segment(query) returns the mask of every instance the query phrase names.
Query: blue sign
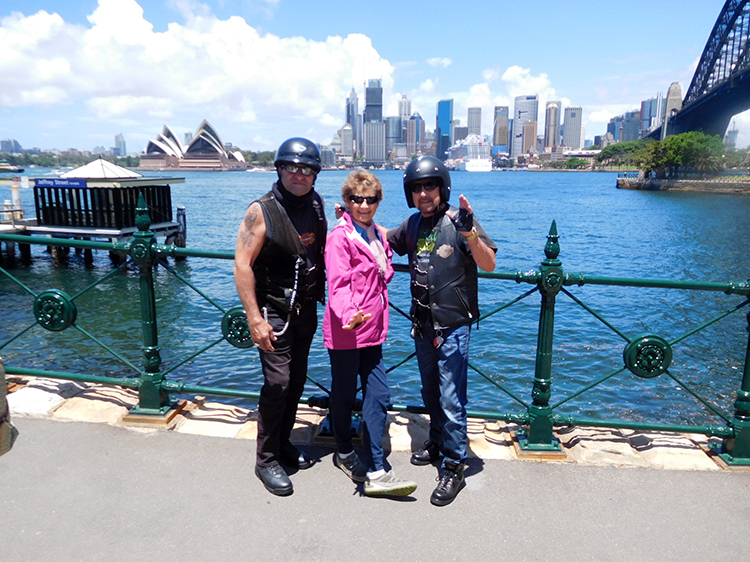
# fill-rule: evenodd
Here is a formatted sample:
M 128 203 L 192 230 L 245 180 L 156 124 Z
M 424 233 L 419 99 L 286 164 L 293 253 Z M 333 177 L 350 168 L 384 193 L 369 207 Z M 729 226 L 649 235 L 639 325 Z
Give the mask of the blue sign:
M 86 187 L 86 178 L 72 178 L 68 179 L 56 178 L 35 178 L 35 186 L 40 187 Z

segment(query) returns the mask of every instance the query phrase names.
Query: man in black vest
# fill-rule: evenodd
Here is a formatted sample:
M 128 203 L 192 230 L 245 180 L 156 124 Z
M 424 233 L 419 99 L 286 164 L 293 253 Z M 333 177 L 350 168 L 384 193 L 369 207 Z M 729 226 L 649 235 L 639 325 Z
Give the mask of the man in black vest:
M 407 204 L 419 210 L 389 233 L 388 240 L 394 252 L 409 255 L 412 301 L 411 311 L 412 329 L 422 383 L 422 396 L 430 417 L 429 439 L 424 448 L 413 453 L 410 461 L 416 465 L 427 465 L 443 457 L 437 486 L 430 497 L 433 505 L 446 505 L 452 502 L 464 484 L 464 470 L 468 438 L 466 409 L 470 327 L 479 318 L 477 278 L 477 266 L 485 271 L 494 271 L 496 246 L 473 216 L 472 209 L 467 199 L 460 195 L 460 209 L 448 205 L 451 187 L 450 176 L 444 164 L 435 157 L 423 156 L 411 162 L 404 173 L 404 188 Z
M 280 464 L 300 469 L 309 468 L 314 462 L 290 443 L 290 435 L 296 419 L 297 405 L 302 395 L 306 378 L 309 349 L 317 327 L 316 302 L 323 302 L 325 294 L 325 274 L 323 257 L 327 228 L 322 199 L 314 190 L 315 179 L 322 166 L 317 146 L 305 138 L 290 138 L 280 146 L 274 162 L 278 177 L 270 192 L 250 205 L 239 230 L 235 258 L 235 280 L 239 296 L 245 310 L 252 338 L 259 351 L 264 377 L 258 409 L 258 429 L 255 473 L 267 490 L 276 495 L 285 496 L 293 492 L 292 482 Z

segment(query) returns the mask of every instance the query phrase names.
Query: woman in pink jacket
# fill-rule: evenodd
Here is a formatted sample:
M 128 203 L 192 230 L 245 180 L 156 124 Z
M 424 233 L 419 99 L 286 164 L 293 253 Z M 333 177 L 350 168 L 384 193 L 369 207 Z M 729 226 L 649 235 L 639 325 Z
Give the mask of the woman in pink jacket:
M 347 209 L 328 236 L 325 249 L 328 295 L 323 324 L 324 344 L 329 351 L 332 374 L 331 397 L 331 416 L 337 451 L 334 455 L 334 464 L 356 482 L 364 482 L 364 494 L 374 496 L 407 496 L 416 489 L 417 483 L 399 480 L 384 464 L 382 443 L 390 397 L 382 350 L 388 328 L 388 300 L 387 285 L 394 273 L 391 263 L 392 252 L 386 240 L 386 230 L 376 225 L 373 219 L 383 194 L 381 182 L 372 174 L 363 170 L 355 170 L 348 175 L 342 188 L 342 195 Z M 361 380 L 363 395 L 363 438 L 365 465 L 353 449 L 351 434 L 351 417 L 356 397 L 358 376 Z

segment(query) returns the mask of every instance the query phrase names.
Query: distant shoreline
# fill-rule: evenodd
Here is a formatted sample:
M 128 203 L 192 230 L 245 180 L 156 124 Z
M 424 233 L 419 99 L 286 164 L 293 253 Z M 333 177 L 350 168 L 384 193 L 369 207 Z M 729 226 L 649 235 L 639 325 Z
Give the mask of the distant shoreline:
M 659 179 L 617 178 L 616 188 L 619 189 L 653 191 L 675 191 L 743 195 L 750 195 L 750 176 L 737 176 L 737 181 L 725 176 L 720 179 L 683 179 L 679 180 Z

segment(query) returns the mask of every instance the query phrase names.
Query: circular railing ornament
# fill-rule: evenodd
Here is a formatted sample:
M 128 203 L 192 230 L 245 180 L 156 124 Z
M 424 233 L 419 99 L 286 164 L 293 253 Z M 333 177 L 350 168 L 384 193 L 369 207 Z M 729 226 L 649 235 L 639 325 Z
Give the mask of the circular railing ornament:
M 629 343 L 625 348 L 623 353 L 623 357 L 626 367 L 633 373 L 642 378 L 653 378 L 665 372 L 669 367 L 671 363 L 673 355 L 671 346 L 665 339 L 659 336 L 650 334 L 640 336 Z
M 232 345 L 239 348 L 249 348 L 254 345 L 247 321 L 245 310 L 240 305 L 227 311 L 222 320 L 222 333 L 224 338 Z
M 60 290 L 49 290 L 38 295 L 35 300 L 33 306 L 34 315 L 38 323 L 44 328 L 51 331 L 62 331 L 74 324 L 77 316 L 77 307 L 70 297 L 64 292 Z

